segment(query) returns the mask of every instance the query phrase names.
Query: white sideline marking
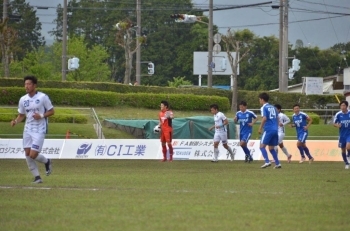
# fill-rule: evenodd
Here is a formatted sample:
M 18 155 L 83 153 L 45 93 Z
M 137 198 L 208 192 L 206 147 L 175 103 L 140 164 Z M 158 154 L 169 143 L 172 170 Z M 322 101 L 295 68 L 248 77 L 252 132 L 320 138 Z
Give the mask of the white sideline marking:
M 80 191 L 106 191 L 110 190 L 121 191 L 129 190 L 131 189 L 129 188 L 125 189 L 117 188 L 78 188 L 58 187 L 40 187 L 20 186 L 1 186 L 0 184 L 0 189 L 14 189 L 35 190 L 66 190 L 75 191 L 73 190 Z M 241 190 L 243 191 L 229 190 L 225 190 L 222 192 L 232 194 L 248 193 L 251 193 L 256 194 L 254 193 L 265 194 L 274 194 L 272 195 L 285 194 L 282 192 L 277 192 L 259 191 L 261 192 L 253 191 L 247 191 Z M 172 192 L 179 193 L 195 193 L 196 191 L 190 190 L 182 189 L 180 190 L 175 190 Z M 160 190 L 163 191 L 170 191 L 168 190 Z M 202 191 L 198 191 L 196 192 L 200 193 Z M 130 190 L 135 190 L 136 189 L 132 189 Z

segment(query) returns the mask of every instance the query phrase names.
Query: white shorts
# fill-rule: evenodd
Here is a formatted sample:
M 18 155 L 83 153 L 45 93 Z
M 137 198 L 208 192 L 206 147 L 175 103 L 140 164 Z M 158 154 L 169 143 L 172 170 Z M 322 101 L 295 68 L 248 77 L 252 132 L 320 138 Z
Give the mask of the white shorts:
M 278 133 L 278 144 L 282 143 L 285 136 L 285 133 Z
M 32 150 L 36 150 L 34 151 L 40 152 L 42 148 L 44 142 L 45 136 L 45 134 L 28 132 L 24 132 L 23 135 L 23 148 L 29 148 Z
M 228 143 L 227 142 L 227 132 L 215 132 L 213 140 L 215 142 L 220 142 L 220 141 L 224 144 Z

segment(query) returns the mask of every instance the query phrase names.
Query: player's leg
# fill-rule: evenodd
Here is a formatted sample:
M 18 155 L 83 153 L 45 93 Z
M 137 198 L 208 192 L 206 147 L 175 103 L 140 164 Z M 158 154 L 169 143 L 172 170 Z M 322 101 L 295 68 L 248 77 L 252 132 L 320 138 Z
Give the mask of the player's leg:
M 307 146 L 306 145 L 306 141 L 308 134 L 305 132 L 302 136 L 300 140 L 302 144 L 301 146 L 304 152 L 308 158 L 309 159 L 309 163 L 313 162 L 314 160 L 314 159 L 311 155 Z
M 223 133 L 225 134 L 221 134 L 221 140 L 224 148 L 229 152 L 231 160 L 232 162 L 234 159 L 234 154 L 231 148 L 231 147 L 228 146 L 227 135 L 227 133 Z
M 219 133 L 215 132 L 213 140 L 214 142 L 214 154 L 212 162 L 218 162 L 219 151 L 218 146 L 220 142 L 221 138 Z
M 261 168 L 265 168 L 271 166 L 271 163 L 270 163 L 266 149 L 267 143 L 268 145 L 269 139 L 270 139 L 269 134 L 265 133 L 267 132 L 265 130 L 261 137 L 260 150 L 265 161 L 265 164 L 261 166 Z
M 304 146 L 305 139 L 304 136 L 305 133 L 299 133 L 297 137 L 298 141 L 297 139 L 297 147 L 300 153 L 301 157 L 301 159 L 299 163 L 303 163 L 305 161 Z
M 277 151 L 276 153 L 275 148 L 278 144 L 278 133 L 276 132 L 272 132 L 270 142 L 268 143 L 269 147 L 269 150 L 271 154 L 272 155 L 276 165 L 275 166 L 274 168 L 281 168 L 281 166 L 278 158 Z
M 344 149 L 346 148 L 346 150 L 342 151 L 342 156 L 345 163 L 345 169 L 349 169 L 350 159 L 349 161 L 350 157 L 350 137 L 347 137 L 346 140 L 346 147 Z M 345 152 L 347 152 L 348 156 L 347 156 Z
M 164 133 L 164 131 L 162 130 L 160 135 L 160 139 L 162 148 L 163 159 L 160 161 L 164 162 L 167 161 L 167 154 L 166 141 Z
M 172 132 L 170 131 L 168 132 L 166 132 L 165 135 L 165 139 L 168 147 L 169 153 L 169 160 L 170 162 L 173 161 L 173 153 L 172 138 Z
M 52 170 L 52 163 L 51 159 L 46 158 L 44 155 L 40 154 L 44 142 L 45 136 L 45 134 L 34 133 L 30 133 L 32 138 L 32 145 L 30 153 L 30 157 L 35 160 L 41 163 L 45 164 L 46 172 L 46 174 L 47 176 L 51 174 Z
M 245 162 L 249 162 L 253 161 L 252 157 L 251 157 L 249 149 L 247 148 L 247 144 L 251 136 L 251 133 L 247 133 L 249 134 L 243 134 L 241 137 L 240 141 L 240 145 L 242 148 L 245 154 Z
M 39 173 L 39 170 L 36 163 L 34 159 L 31 158 L 30 153 L 32 144 L 32 140 L 31 136 L 27 133 L 23 133 L 23 146 L 25 153 L 27 165 L 30 171 L 34 177 L 34 179 L 33 183 L 42 183 L 42 180 Z

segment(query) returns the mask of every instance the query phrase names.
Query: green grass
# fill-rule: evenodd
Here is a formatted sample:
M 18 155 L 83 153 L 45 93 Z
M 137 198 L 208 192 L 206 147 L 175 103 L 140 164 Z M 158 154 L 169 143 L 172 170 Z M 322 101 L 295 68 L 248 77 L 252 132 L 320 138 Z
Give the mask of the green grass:
M 43 177 L 45 183 L 38 185 L 30 184 L 31 176 L 24 160 L 0 160 L 0 229 L 8 231 L 17 230 L 134 230 L 150 231 L 159 230 L 265 230 L 273 231 L 320 230 L 342 231 L 350 229 L 349 216 L 349 170 L 345 170 L 342 162 L 315 162 L 311 164 L 294 162 L 290 164 L 283 162 L 283 169 L 260 169 L 261 162 L 256 161 L 250 164 L 239 161 L 232 162 L 224 161 L 214 164 L 209 161 L 178 161 L 164 163 L 149 160 L 54 160 L 54 173 L 48 177 Z M 41 164 L 39 170 L 44 171 Z
M 126 106 L 114 107 L 116 108 L 106 107 L 102 107 L 94 108 L 101 122 L 105 119 L 156 119 L 159 111 L 157 110 L 135 108 Z M 70 138 L 98 138 L 93 128 L 93 121 L 90 117 L 89 124 L 58 123 L 49 123 L 49 133 L 46 138 L 64 138 L 68 129 L 73 133 Z M 309 132 L 309 139 L 320 140 L 324 139 L 331 140 L 337 139 L 338 134 L 338 130 L 331 125 L 318 124 L 320 125 L 311 125 Z M 17 125 L 13 128 L 10 127 L 9 122 L 0 122 L 0 138 L 21 138 L 23 130 L 23 123 Z M 135 138 L 131 135 L 119 130 L 103 127 L 103 132 L 106 138 L 111 139 L 130 139 Z M 209 110 L 207 111 L 174 111 L 176 118 L 196 116 L 211 116 Z M 69 108 L 62 108 L 56 107 L 56 113 L 69 114 L 76 113 L 89 114 L 90 110 L 73 110 Z M 286 130 L 286 139 L 295 140 L 295 128 L 291 128 L 287 125 Z M 3 113 L 12 113 L 14 117 L 16 109 L 8 109 L 0 108 L 0 118 Z M 255 125 L 253 130 L 252 139 L 259 139 L 258 128 L 259 125 Z M 225 115 L 229 118 L 233 118 L 234 116 L 232 112 L 226 112 Z

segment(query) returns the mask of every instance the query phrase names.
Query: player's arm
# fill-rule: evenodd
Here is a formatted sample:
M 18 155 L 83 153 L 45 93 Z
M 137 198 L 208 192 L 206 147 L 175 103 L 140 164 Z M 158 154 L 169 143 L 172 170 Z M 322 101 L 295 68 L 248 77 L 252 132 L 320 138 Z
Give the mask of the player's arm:
M 216 126 L 214 125 L 210 127 L 207 129 L 210 131 Z
M 11 125 L 12 127 L 16 125 L 18 123 L 19 123 L 24 120 L 25 116 L 25 114 L 18 114 L 18 115 L 15 119 L 11 121 Z
M 306 116 L 306 121 L 307 119 L 308 123 L 304 128 L 306 131 L 312 123 L 312 118 L 308 116 L 307 118 Z
M 258 133 L 261 134 L 262 132 L 262 130 L 266 121 L 266 117 L 264 116 L 263 115 L 259 128 Z
M 338 116 L 335 116 L 334 120 L 333 121 L 333 126 L 339 128 L 341 127 L 341 124 L 338 118 Z
M 252 126 L 258 121 L 258 118 L 254 113 L 252 121 L 250 124 L 247 125 Z M 254 119 L 254 117 L 255 117 L 255 118 Z
M 285 122 L 282 122 L 283 126 L 284 126 L 289 123 L 291 122 L 291 121 L 288 116 L 284 114 L 283 116 L 283 120 L 281 120 Z

